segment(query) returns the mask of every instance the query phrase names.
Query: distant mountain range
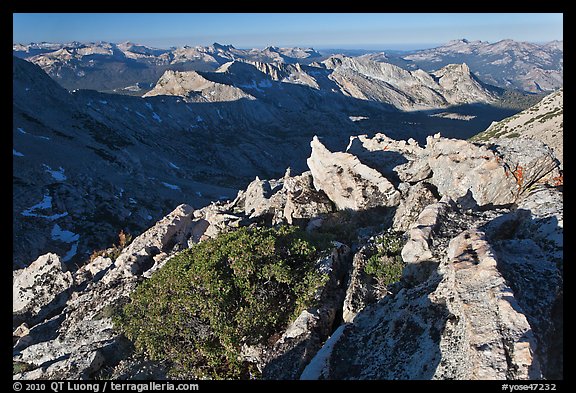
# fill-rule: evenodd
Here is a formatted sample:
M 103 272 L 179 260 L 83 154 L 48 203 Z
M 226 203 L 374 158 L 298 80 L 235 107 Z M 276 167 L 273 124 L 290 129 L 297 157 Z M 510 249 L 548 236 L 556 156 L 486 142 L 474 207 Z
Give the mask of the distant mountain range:
M 476 75 L 484 82 L 504 88 L 512 88 L 532 92 L 553 91 L 563 86 L 563 41 L 553 41 L 546 44 L 539 44 L 524 42 L 519 42 L 508 39 L 493 43 L 462 39 L 452 41 L 443 46 L 414 52 L 400 59 L 425 70 L 433 70 L 448 64 L 465 62 Z
M 281 64 L 308 64 L 325 60 L 331 56 L 309 48 L 280 48 L 271 46 L 263 49 L 238 49 L 230 45 L 215 44 L 208 46 L 184 47 L 165 49 L 157 49 L 128 42 L 117 44 L 104 42 L 94 43 L 73 42 L 64 44 L 49 43 L 13 44 L 14 55 L 28 60 L 40 66 L 66 89 L 88 89 L 138 95 L 146 93 L 166 70 L 183 71 L 212 71 L 232 60 Z M 516 89 L 529 92 L 550 92 L 563 86 L 563 41 L 554 41 L 543 45 L 507 40 L 492 43 L 462 39 L 453 41 L 437 48 L 406 52 L 391 51 L 365 54 L 365 58 L 379 62 L 393 64 L 409 71 L 420 69 L 429 72 L 436 71 L 447 65 L 466 63 L 470 69 L 482 82 L 509 89 Z
M 421 70 L 407 71 L 397 66 L 367 59 L 338 56 L 305 64 L 286 62 L 286 57 L 312 60 L 317 54 L 307 50 L 269 48 L 267 52 L 283 54 L 285 61 L 231 60 L 212 71 L 165 71 L 143 97 L 104 93 L 86 89 L 67 91 L 31 62 L 13 57 L 13 157 L 14 235 L 14 264 L 19 267 L 45 252 L 54 251 L 71 258 L 83 256 L 111 243 L 120 229 L 136 234 L 181 202 L 202 206 L 219 199 L 233 199 L 237 191 L 256 176 L 279 177 L 290 166 L 295 174 L 305 170 L 311 136 L 318 134 L 329 148 L 343 148 L 352 134 L 383 132 L 399 138 L 413 138 L 420 141 L 441 129 L 445 136 L 465 138 L 483 130 L 494 121 L 515 114 L 517 110 L 502 108 L 502 91 L 478 81 L 465 64 L 446 66 L 432 73 Z M 152 62 L 164 55 L 142 47 L 130 46 L 134 57 Z M 74 50 L 60 48 L 58 53 L 94 53 L 96 49 Z M 216 52 L 230 54 L 235 48 L 214 46 Z M 109 48 L 117 54 L 124 45 Z M 92 74 L 95 80 L 101 74 L 95 69 Z M 223 62 L 224 56 L 211 56 Z M 61 231 L 71 235 L 62 238 Z
M 214 44 L 209 46 L 184 47 L 165 49 L 157 49 L 128 42 L 117 44 L 105 42 L 87 43 L 72 42 L 63 44 L 44 43 L 23 45 L 17 44 L 12 47 L 15 56 L 26 59 L 40 66 L 64 87 L 70 90 L 77 89 L 87 89 L 142 94 L 168 69 L 181 71 L 194 70 L 214 70 L 225 63 L 237 59 L 266 62 L 294 63 L 299 62 L 305 63 L 320 58 L 321 54 L 312 49 L 268 47 L 262 50 L 256 49 L 244 50 L 235 48 L 231 45 Z

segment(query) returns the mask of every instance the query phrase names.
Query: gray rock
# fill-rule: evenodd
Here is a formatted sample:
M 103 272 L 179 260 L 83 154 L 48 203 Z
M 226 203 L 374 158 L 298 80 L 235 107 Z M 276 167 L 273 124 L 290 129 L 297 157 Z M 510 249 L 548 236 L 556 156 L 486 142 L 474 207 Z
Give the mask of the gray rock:
M 342 318 L 345 324 L 353 321 L 357 314 L 361 311 L 368 305 L 374 303 L 388 294 L 387 288 L 378 287 L 375 279 L 368 275 L 365 271 L 366 264 L 368 259 L 369 250 L 369 246 L 364 246 L 359 251 L 354 254 L 350 276 L 346 288 L 346 293 L 342 308 L 343 315 Z
M 434 269 L 435 271 L 438 261 L 438 257 L 433 255 L 431 248 L 432 243 L 435 232 L 447 213 L 451 208 L 450 199 L 443 197 L 439 202 L 429 205 L 423 210 L 407 232 L 408 239 L 401 252 L 402 258 L 406 264 L 403 274 L 403 280 L 410 283 L 415 284 L 426 281 Z
M 514 176 L 508 175 L 505 164 L 495 153 L 484 146 L 477 146 L 469 142 L 462 140 L 428 137 L 425 154 L 433 175 L 429 181 L 436 186 L 440 195 L 445 195 L 455 200 L 467 194 L 469 190 L 477 204 L 481 206 L 490 204 L 495 205 L 503 205 L 512 203 L 516 200 L 518 188 Z
M 397 208 L 393 219 L 392 228 L 398 231 L 407 231 L 411 226 L 425 207 L 433 203 L 437 202 L 437 199 L 431 190 L 431 185 L 425 182 L 419 182 L 413 186 L 409 186 L 405 183 L 402 183 L 407 186 L 405 192 L 403 192 L 401 201 Z
M 498 270 L 492 250 L 481 232 L 473 229 L 461 233 L 452 239 L 437 269 L 418 285 L 406 287 L 363 309 L 350 324 L 343 325 L 337 338 L 327 343 L 332 347 L 328 355 L 320 351 L 321 360 L 313 359 L 310 363 L 319 367 L 311 376 L 327 379 L 532 379 L 541 377 L 538 360 L 534 356 L 537 345 L 529 324 L 511 290 Z
M 79 286 L 91 280 L 96 280 L 98 275 L 103 275 L 107 269 L 113 265 L 113 262 L 111 258 L 100 256 L 98 256 L 83 266 L 74 273 L 74 279 L 75 283 Z
M 72 275 L 56 254 L 49 253 L 41 256 L 26 268 L 13 272 L 13 323 L 17 326 L 25 321 L 30 327 L 60 311 L 64 306 L 69 295 L 69 291 L 73 284 Z
M 495 150 L 504 162 L 507 170 L 507 174 L 513 177 L 516 183 L 516 191 L 517 195 L 522 195 L 532 186 L 538 182 L 547 182 L 552 183 L 552 179 L 559 175 L 559 162 L 555 156 L 553 150 L 541 141 L 519 138 L 499 138 L 491 141 L 490 147 Z
M 139 275 L 153 266 L 155 262 L 152 257 L 162 252 L 170 251 L 176 247 L 184 247 L 191 235 L 192 226 L 192 220 L 194 209 L 186 204 L 181 204 L 169 214 L 159 221 L 152 227 L 136 238 L 122 252 L 115 261 L 115 266 L 114 273 L 122 272 L 126 275 L 131 276 Z
M 372 139 L 364 135 L 350 137 L 350 141 L 347 147 L 346 152 L 353 154 L 359 158 L 361 162 L 377 170 L 391 181 L 397 186 L 399 182 L 408 182 L 413 183 L 421 181 L 431 176 L 431 170 L 426 160 L 420 159 L 424 151 L 412 137 L 406 141 L 393 139 L 381 133 L 376 133 Z
M 287 223 L 291 225 L 297 220 L 314 218 L 322 214 L 328 213 L 333 211 L 333 205 L 326 195 L 321 191 L 316 191 L 313 184 L 312 172 L 308 171 L 299 176 L 285 178 L 283 189 L 285 191 L 286 199 L 283 215 Z
M 245 192 L 245 199 L 244 204 L 245 214 L 252 218 L 261 216 L 268 213 L 270 209 L 270 198 L 273 193 L 270 182 L 265 180 L 260 180 L 257 176 L 256 179 L 249 184 Z
M 479 206 L 492 205 L 504 205 L 516 202 L 522 194 L 533 184 L 551 174 L 558 166 L 558 162 L 553 155 L 552 150 L 540 142 L 523 139 L 501 139 L 496 141 L 494 145 L 475 145 L 466 141 L 442 138 L 428 137 L 426 151 L 427 161 L 433 173 L 430 182 L 436 186 L 440 194 L 456 199 L 463 197 L 469 192 Z
M 83 285 L 70 295 L 61 314 L 61 318 L 46 322 L 46 328 L 40 325 L 30 329 L 30 339 L 25 342 L 19 339 L 14 349 L 14 360 L 35 366 L 36 369 L 19 377 L 26 378 L 33 376 L 45 379 L 89 379 L 105 364 L 115 364 L 128 354 L 126 344 L 114 329 L 111 318 L 112 314 L 126 303 L 130 295 L 146 272 L 155 270 L 181 248 L 186 246 L 194 225 L 192 207 L 185 205 L 181 205 L 133 241 L 111 265 L 108 258 L 98 258 L 78 271 L 83 278 Z M 47 329 L 49 322 L 51 327 Z
M 506 283 L 498 269 L 494 253 L 482 232 L 475 230 L 468 230 L 453 238 L 448 247 L 446 260 L 441 264 L 439 271 L 443 279 L 431 298 L 433 302 L 444 303 L 453 317 L 448 319 L 440 343 L 440 349 L 444 360 L 435 371 L 434 378 L 443 379 L 532 379 L 541 378 L 541 371 L 537 360 L 532 358 L 537 346 L 533 332 L 511 289 Z
M 218 204 L 214 203 L 199 210 L 194 213 L 194 219 L 192 223 L 190 231 L 191 235 L 187 245 L 190 246 L 203 240 L 216 237 L 220 233 L 235 228 L 239 227 L 243 213 L 234 213 L 233 210 L 240 198 L 243 198 L 243 193 L 239 193 L 239 198 L 228 204 Z
M 509 283 L 533 330 L 538 343 L 536 353 L 539 357 L 544 377 L 548 379 L 563 379 L 563 214 L 563 200 L 562 193 L 554 189 L 540 187 L 525 195 L 519 203 L 516 210 L 489 223 L 484 228 L 497 256 L 499 269 Z
M 397 206 L 400 200 L 400 194 L 389 181 L 376 170 L 363 164 L 354 156 L 348 153 L 330 152 L 315 136 L 311 142 L 312 152 L 307 162 L 313 176 L 315 189 L 324 191 L 339 210 L 347 209 L 358 210 L 364 210 L 379 206 Z

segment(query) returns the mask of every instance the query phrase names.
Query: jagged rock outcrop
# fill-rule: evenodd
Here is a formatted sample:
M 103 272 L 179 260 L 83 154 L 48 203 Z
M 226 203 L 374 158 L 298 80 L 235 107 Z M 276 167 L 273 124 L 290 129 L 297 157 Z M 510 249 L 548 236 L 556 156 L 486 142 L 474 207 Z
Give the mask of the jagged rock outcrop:
M 501 205 L 513 203 L 519 193 L 515 178 L 500 161 L 494 152 L 483 146 L 478 147 L 467 141 L 430 137 L 427 140 L 426 150 L 427 160 L 433 174 L 429 181 L 437 187 L 439 194 L 448 196 L 454 199 L 460 198 L 470 191 L 475 201 L 481 206 L 486 204 Z
M 549 339 L 534 332 L 523 305 L 501 271 L 498 256 L 479 227 L 492 223 L 502 216 L 490 211 L 478 211 L 471 217 L 454 203 L 448 203 L 444 209 L 444 217 L 436 223 L 435 240 L 429 247 L 431 258 L 438 257 L 439 262 L 417 281 L 402 280 L 403 286 L 398 292 L 390 294 L 358 313 L 351 323 L 344 325 L 338 337 L 329 343 L 330 353 L 319 360 L 313 360 L 311 364 L 319 363 L 313 379 L 537 379 L 542 377 L 541 359 L 538 355 L 540 343 Z M 531 281 L 547 281 L 545 277 L 531 276 Z M 414 246 L 409 241 L 402 253 L 412 255 L 406 249 Z
M 232 203 L 233 208 L 241 209 L 246 216 L 251 219 L 268 218 L 274 224 L 285 222 L 291 225 L 297 222 L 303 223 L 311 219 L 333 211 L 333 204 L 323 191 L 319 191 L 314 188 L 312 173 L 308 171 L 296 176 L 290 176 L 289 168 L 283 178 L 276 180 L 260 180 L 258 177 L 248 185 L 245 191 L 240 191 L 236 199 Z
M 26 323 L 31 326 L 56 313 L 63 308 L 68 298 L 69 290 L 73 284 L 72 274 L 68 271 L 66 266 L 56 254 L 47 254 L 41 256 L 26 268 L 13 272 L 13 324 L 15 328 L 22 323 Z
M 248 185 L 244 194 L 244 211 L 247 216 L 254 218 L 270 213 L 274 214 L 274 209 L 272 206 L 270 199 L 272 195 L 282 187 L 282 183 L 277 184 L 266 180 L 260 180 L 257 176 L 256 179 Z M 276 206 L 277 210 L 280 206 Z
M 218 202 L 197 210 L 182 204 L 123 249 L 117 259 L 101 255 L 74 272 L 66 272 L 58 258 L 47 254 L 24 271 L 15 272 L 14 345 L 13 360 L 27 365 L 31 370 L 13 376 L 17 379 L 47 378 L 70 379 L 91 379 L 103 367 L 116 368 L 113 375 L 125 378 L 163 377 L 164 367 L 132 356 L 129 343 L 117 334 L 110 316 L 127 302 L 132 291 L 178 252 L 198 242 L 243 225 L 300 224 L 313 232 L 341 213 L 333 209 L 351 209 L 350 214 L 370 213 L 372 208 L 387 207 L 390 227 L 405 232 L 400 253 L 404 267 L 400 280 L 381 286 L 366 270 L 367 261 L 372 255 L 374 238 L 386 228 L 364 227 L 362 236 L 348 245 L 339 244 L 330 256 L 318 263 L 318 269 L 328 274 L 328 282 L 317 292 L 317 306 L 304 311 L 268 346 L 242 348 L 242 359 L 256 364 L 266 379 L 563 379 L 563 192 L 551 179 L 559 165 L 548 146 L 525 140 L 504 140 L 485 145 L 434 136 L 423 147 L 379 135 L 375 138 L 353 137 L 346 153 L 330 152 L 316 137 L 311 141 L 312 151 L 308 164 L 311 170 L 292 177 L 289 170 L 281 180 L 255 180 L 231 202 Z M 41 297 L 33 300 L 24 289 L 36 284 L 37 273 L 46 270 L 58 285 L 37 284 Z M 359 246 L 352 259 L 349 246 Z
M 284 207 L 283 216 L 288 224 L 294 224 L 301 220 L 310 219 L 334 211 L 333 204 L 323 191 L 318 191 L 314 188 L 313 181 L 313 177 L 311 171 L 307 171 L 299 176 L 285 178 L 283 188 L 286 193 L 286 203 Z
M 474 76 L 466 64 L 450 64 L 432 73 L 428 73 L 420 69 L 412 71 L 403 69 L 391 63 L 373 61 L 366 57 L 352 58 L 340 55 L 335 55 L 322 62 L 327 68 L 335 70 L 329 77 L 339 85 L 342 92 L 353 97 L 365 100 L 375 100 L 389 103 L 402 110 L 420 110 L 433 107 L 437 108 L 446 106 L 477 102 L 492 102 L 497 98 L 480 82 Z
M 169 214 L 163 218 L 152 227 L 134 240 L 118 257 L 115 262 L 115 272 L 119 272 L 123 271 L 129 277 L 139 275 L 152 267 L 155 262 L 152 258 L 157 255 L 186 245 L 192 229 L 191 225 L 193 216 L 194 209 L 188 205 L 182 204 Z
M 431 247 L 439 225 L 445 218 L 447 212 L 450 208 L 451 199 L 444 197 L 440 201 L 425 207 L 407 232 L 408 237 L 406 245 L 402 249 L 401 256 L 406 265 L 404 269 L 403 279 L 413 284 L 425 281 L 436 267 L 439 262 L 432 252 Z
M 15 378 L 30 379 L 42 378 L 73 379 L 88 379 L 105 364 L 117 363 L 126 353 L 129 344 L 115 331 L 111 318 L 113 310 L 123 305 L 146 271 L 158 264 L 185 245 L 195 224 L 192 220 L 193 210 L 189 205 L 181 205 L 147 231 L 138 237 L 127 247 L 121 253 L 111 265 L 109 258 L 96 259 L 74 274 L 67 272 L 69 287 L 74 280 L 83 284 L 73 287 L 60 315 L 50 320 L 39 319 L 37 324 L 29 329 L 28 336 L 21 337 L 14 350 L 14 360 L 29 365 L 33 370 L 16 375 Z M 15 305 L 27 300 L 25 296 L 15 299 Z M 38 260 L 53 260 L 53 256 L 49 254 Z M 165 255 L 163 259 L 152 259 L 161 252 Z M 45 285 L 38 285 L 38 290 L 49 288 Z M 88 278 L 87 271 L 93 276 Z
M 558 165 L 557 161 L 549 148 L 543 144 L 535 141 L 517 140 L 501 140 L 493 145 L 482 145 L 478 146 L 466 141 L 432 137 L 428 137 L 425 152 L 429 166 L 433 174 L 429 182 L 435 185 L 441 195 L 446 195 L 454 199 L 460 198 L 470 192 L 478 205 L 502 205 L 514 203 L 527 188 L 553 171 Z
M 432 301 L 445 304 L 450 315 L 446 323 L 439 345 L 443 360 L 433 376 L 439 379 L 536 379 L 542 377 L 538 361 L 532 355 L 536 350 L 537 344 L 531 328 L 512 291 L 497 268 L 497 263 L 493 251 L 482 232 L 472 229 L 461 233 L 450 241 L 444 263 L 440 267 L 439 272 L 443 279 L 431 297 Z
M 407 183 L 403 183 L 398 187 L 399 191 L 403 192 L 401 200 L 395 212 L 392 224 L 392 229 L 399 231 L 407 231 L 412 225 L 422 210 L 427 206 L 437 201 L 437 198 L 432 190 L 433 186 L 429 183 L 422 181 L 410 187 Z
M 494 250 L 498 260 L 498 267 L 510 285 L 538 340 L 537 354 L 544 374 L 550 379 L 561 379 L 563 374 L 562 355 L 563 313 L 562 309 L 563 301 L 563 201 L 562 194 L 550 188 L 538 188 L 533 190 L 519 202 L 517 209 L 496 219 L 483 228 Z
M 398 226 L 408 225 L 402 256 L 406 264 L 399 287 L 392 293 L 380 294 L 375 303 L 366 302 L 362 311 L 355 310 L 351 295 L 345 305 L 346 321 L 325 344 L 301 375 L 302 379 L 518 379 L 557 378 L 563 374 L 561 340 L 557 333 L 563 330 L 561 306 L 563 302 L 561 257 L 562 209 L 559 204 L 563 196 L 550 179 L 559 164 L 550 149 L 541 144 L 518 140 L 507 140 L 498 145 L 479 146 L 436 136 L 428 139 L 426 147 L 413 155 L 405 154 L 408 164 L 426 162 L 432 174 L 412 184 L 400 182 L 399 189 L 406 195 L 424 196 L 427 190 L 432 203 L 424 207 L 413 206 L 419 217 L 396 222 Z M 375 159 L 379 144 L 364 137 L 354 148 L 368 162 L 391 175 L 397 173 L 397 164 Z M 364 250 L 355 255 L 350 290 L 362 300 L 363 288 L 369 280 L 358 275 Z M 499 167 L 486 176 L 490 169 L 482 169 L 482 161 Z M 513 172 L 509 182 L 503 181 L 509 171 Z M 511 202 L 516 202 L 516 209 L 510 210 Z M 382 158 L 388 149 L 380 148 Z M 397 145 L 384 143 L 394 149 Z M 435 203 L 437 195 L 443 198 Z
M 338 209 L 364 210 L 379 206 L 397 206 L 400 199 L 400 194 L 388 180 L 380 173 L 374 169 L 361 163 L 356 157 L 351 154 L 338 152 L 332 153 L 315 136 L 311 143 L 312 151 L 311 155 L 307 162 L 313 176 L 315 189 L 324 191 L 328 197 L 332 200 Z

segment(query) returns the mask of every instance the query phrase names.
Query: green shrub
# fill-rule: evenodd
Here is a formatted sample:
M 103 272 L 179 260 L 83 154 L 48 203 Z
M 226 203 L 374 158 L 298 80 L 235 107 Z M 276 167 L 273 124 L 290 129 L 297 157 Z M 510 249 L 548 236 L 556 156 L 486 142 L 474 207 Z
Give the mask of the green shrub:
M 132 295 L 131 300 L 114 319 L 116 325 L 134 344 L 137 351 L 153 360 L 169 360 L 172 364 L 170 375 L 187 378 L 248 378 L 258 373 L 254 366 L 238 359 L 242 345 L 266 344 L 273 335 L 280 332 L 304 309 L 312 305 L 316 293 L 328 278 L 317 271 L 316 262 L 322 251 L 313 243 L 305 232 L 295 227 L 282 226 L 278 229 L 268 228 L 241 228 L 195 245 L 169 260 L 164 267 L 140 285 Z
M 14 361 L 13 362 L 13 375 L 29 371 L 34 369 L 35 367 L 34 365 L 22 362 Z
M 401 232 L 387 231 L 375 239 L 374 246 L 373 255 L 369 257 L 365 267 L 365 272 L 374 277 L 381 286 L 386 287 L 395 282 L 399 281 L 401 277 L 404 264 L 401 255 L 401 251 L 403 247 L 404 243 Z

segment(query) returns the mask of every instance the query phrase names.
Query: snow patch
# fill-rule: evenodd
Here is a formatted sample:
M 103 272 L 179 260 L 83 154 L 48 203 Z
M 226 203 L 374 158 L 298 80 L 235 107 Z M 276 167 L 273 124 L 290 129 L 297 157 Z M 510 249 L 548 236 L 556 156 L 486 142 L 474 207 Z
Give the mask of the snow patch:
M 77 242 L 73 244 L 70 249 L 67 253 L 62 259 L 63 262 L 67 262 L 70 260 L 77 254 L 78 242 Z
M 180 169 L 180 167 L 179 167 L 173 163 L 171 162 L 167 163 L 169 164 L 169 166 L 175 169 Z
M 60 166 L 58 171 L 52 170 L 53 169 L 49 166 L 45 164 L 42 165 L 46 168 L 46 172 L 50 173 L 51 176 L 57 181 L 63 181 L 67 180 L 67 178 L 64 174 L 65 169 L 61 167 Z
M 468 121 L 473 119 L 477 117 L 474 115 L 468 115 L 456 113 L 446 112 L 440 112 L 442 113 L 437 113 L 429 115 L 429 116 L 433 117 L 437 117 L 449 119 L 454 120 L 461 120 Z
M 109 103 L 105 100 L 99 100 L 100 103 L 106 105 Z
M 28 135 L 30 134 L 23 129 L 24 128 L 18 127 L 17 130 L 19 132 L 22 134 L 28 134 Z M 42 139 L 48 140 L 52 139 L 50 138 L 45 136 L 33 135 L 32 136 Z
M 347 325 L 341 325 L 336 330 L 312 359 L 303 371 L 300 377 L 300 380 L 319 380 L 323 373 L 328 367 L 328 362 L 333 349 L 336 343 L 340 338 L 344 330 Z
M 137 204 L 137 202 L 134 198 L 130 197 L 129 200 L 129 202 L 133 204 Z
M 144 115 L 137 111 L 135 111 L 136 114 L 143 118 L 146 118 Z
M 354 122 L 358 122 L 358 121 L 370 119 L 368 117 L 364 116 L 349 116 L 349 119 Z
M 14 149 L 13 150 L 13 156 L 23 157 L 25 155 L 19 152 Z
M 51 231 L 51 239 L 54 240 L 61 241 L 66 243 L 70 243 L 75 242 L 79 240 L 80 235 L 67 230 L 63 230 L 58 224 L 54 224 L 54 225 Z
M 203 195 L 200 191 L 196 191 L 195 194 L 195 195 L 199 197 L 203 197 Z
M 175 190 L 180 190 L 180 187 L 176 185 L 171 184 L 164 182 L 162 182 L 162 186 L 163 185 L 168 188 Z
M 46 210 L 52 208 L 52 197 L 45 195 L 42 201 L 35 205 L 21 212 L 21 215 L 29 217 L 35 217 L 44 218 L 52 221 L 57 219 L 68 215 L 68 213 L 66 212 L 60 214 L 56 214 L 48 216 L 49 215 L 43 215 L 35 213 L 36 210 Z
M 145 104 L 150 110 L 154 110 L 153 109 L 152 105 L 148 102 L 145 102 Z
M 155 120 L 159 123 L 163 122 L 162 121 L 162 120 L 158 114 L 155 113 L 157 112 L 153 112 L 152 116 L 154 120 Z
M 204 121 L 202 117 L 199 115 L 196 117 L 196 121 L 198 122 L 202 122 Z

